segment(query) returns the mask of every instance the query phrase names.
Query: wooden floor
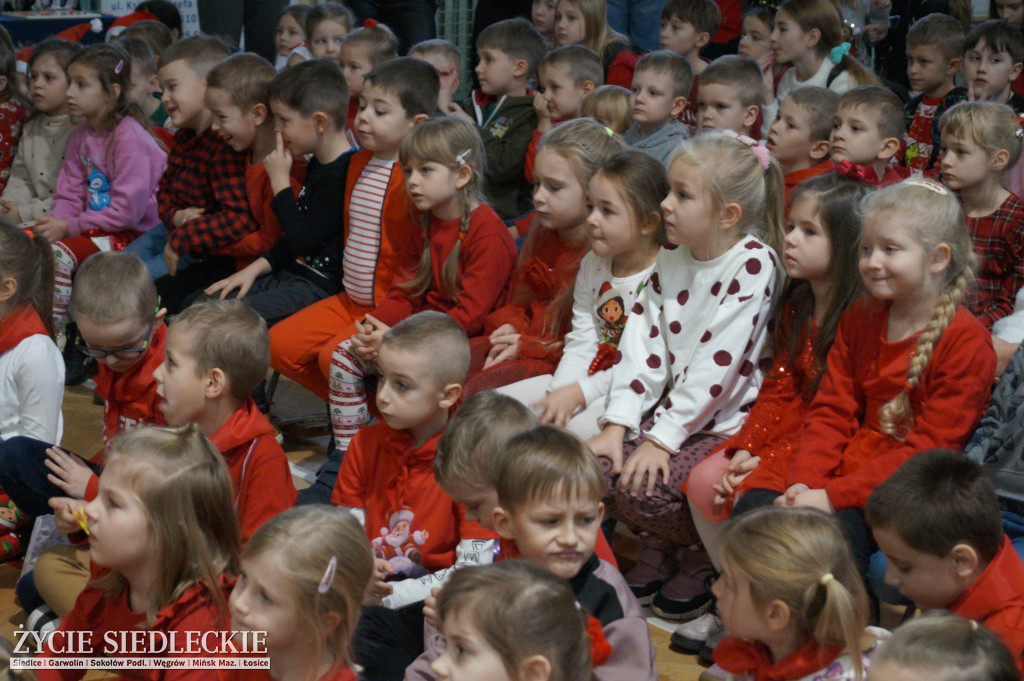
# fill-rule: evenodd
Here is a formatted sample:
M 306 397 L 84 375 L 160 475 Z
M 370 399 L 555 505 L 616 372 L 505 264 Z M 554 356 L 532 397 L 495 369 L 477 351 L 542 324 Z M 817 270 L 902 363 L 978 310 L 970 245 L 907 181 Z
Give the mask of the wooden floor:
M 102 407 L 93 404 L 91 392 L 83 386 L 66 390 L 64 405 L 64 432 L 63 447 L 89 457 L 98 450 L 102 444 L 101 429 Z M 650 624 L 651 636 L 656 649 L 659 681 L 696 681 L 703 670 L 696 662 L 696 657 L 677 654 L 669 649 L 669 632 Z M 4 563 L 0 567 L 0 635 L 10 639 L 13 632 L 24 624 L 26 615 L 16 603 L 14 589 L 20 570 Z M 323 446 L 311 441 L 303 441 L 288 437 L 285 443 L 285 448 L 299 476 L 314 467 L 315 462 L 324 456 Z M 293 384 L 280 388 L 275 398 L 275 413 L 279 403 L 300 401 L 302 389 Z M 637 547 L 632 545 L 628 537 L 616 537 L 614 548 L 621 554 L 622 562 L 627 565 L 635 555 Z M 299 488 L 308 484 L 297 478 L 296 483 Z M 101 676 L 90 674 L 89 679 Z M 281 404 L 287 410 L 288 404 Z

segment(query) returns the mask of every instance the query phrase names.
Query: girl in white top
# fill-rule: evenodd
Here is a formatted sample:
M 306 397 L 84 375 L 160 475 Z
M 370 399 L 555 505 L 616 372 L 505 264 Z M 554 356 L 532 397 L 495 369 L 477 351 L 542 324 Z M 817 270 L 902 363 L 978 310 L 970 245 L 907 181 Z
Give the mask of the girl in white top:
M 602 414 L 611 382 L 612 366 L 624 325 L 637 297 L 647 282 L 664 239 L 664 227 L 659 201 L 669 191 L 664 167 L 650 155 L 632 150 L 617 152 L 600 166 L 589 183 L 587 200 L 592 207 L 586 222 L 592 249 L 582 259 L 573 290 L 573 319 L 571 331 L 566 335 L 563 354 L 553 377 L 549 374 L 524 380 L 497 390 L 536 407 L 543 423 L 566 425 L 583 437 L 597 434 L 597 417 Z
M 64 365 L 59 351 L 53 340 L 55 336 L 52 313 L 54 263 L 52 249 L 45 238 L 37 234 L 34 239 L 21 230 L 0 222 L 0 440 L 24 436 L 47 442 L 59 443 L 62 435 L 61 407 L 64 384 Z
M 588 441 L 610 480 L 610 513 L 644 537 L 645 550 L 626 578 L 638 598 L 653 599 L 654 610 L 672 618 L 700 612 L 711 602 L 703 583 L 711 565 L 705 552 L 684 549 L 699 544 L 681 487 L 691 468 L 708 455 L 715 446 L 738 429 L 762 382 L 758 362 L 766 343 L 771 300 L 778 283 L 778 261 L 772 249 L 782 242 L 783 175 L 780 168 L 754 140 L 721 133 L 709 133 L 682 143 L 668 169 L 670 191 L 662 203 L 668 244 L 660 252 L 649 282 L 632 309 L 621 340 L 621 356 L 614 367 L 607 408 L 600 421 L 603 431 Z M 653 409 L 653 417 L 644 421 L 644 415 Z

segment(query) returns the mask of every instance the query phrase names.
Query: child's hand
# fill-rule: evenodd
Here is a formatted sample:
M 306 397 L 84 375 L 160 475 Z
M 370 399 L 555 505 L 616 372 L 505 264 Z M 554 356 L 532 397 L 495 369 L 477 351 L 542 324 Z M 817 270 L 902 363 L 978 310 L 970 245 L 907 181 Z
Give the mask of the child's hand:
M 374 558 L 374 572 L 367 588 L 364 601 L 377 602 L 383 597 L 389 595 L 393 592 L 393 587 L 385 581 L 386 576 L 394 573 L 394 568 L 387 560 L 379 558 Z
M 796 495 L 793 502 L 792 506 L 797 507 L 806 507 L 815 508 L 831 514 L 835 513 L 835 509 L 824 489 L 810 489 Z
M 649 497 L 653 493 L 657 482 L 657 473 L 661 471 L 663 481 L 667 484 L 670 474 L 669 463 L 672 455 L 666 450 L 649 439 L 639 446 L 624 464 L 617 484 L 621 492 L 629 489 L 633 496 L 639 496 L 645 472 L 647 476 L 646 492 Z
M 285 146 L 282 133 L 277 131 L 274 150 L 269 153 L 263 160 L 263 165 L 271 184 L 271 188 L 275 195 L 284 189 L 290 187 L 290 172 L 293 162 L 292 152 Z
M 352 336 L 352 345 L 353 349 L 363 361 L 368 362 L 375 360 L 379 352 L 383 337 L 390 327 L 376 319 L 371 315 L 367 314 L 362 323 L 356 322 L 356 334 Z
M 863 33 L 865 41 L 871 44 L 876 44 L 884 40 L 888 33 L 888 26 L 881 24 L 872 24 L 864 26 Z
M 449 104 L 446 113 L 451 116 L 456 116 L 464 119 L 474 125 L 476 125 L 476 121 L 468 114 L 465 111 L 461 106 L 453 102 Z
M 0 214 L 15 224 L 22 222 L 18 206 L 8 201 L 0 200 Z
M 232 275 L 211 285 L 204 290 L 205 295 L 212 296 L 218 293 L 221 300 L 225 299 L 233 290 L 239 290 L 235 298 L 242 299 L 246 295 L 258 277 L 271 273 L 272 269 L 269 261 L 261 257 L 246 267 Z
M 504 324 L 496 329 L 489 338 L 492 346 L 485 360 L 484 369 L 508 360 L 517 359 L 520 335 L 512 324 Z
M 796 483 L 788 488 L 783 495 L 780 496 L 775 499 L 774 504 L 778 506 L 787 506 L 791 507 L 795 506 L 795 501 L 798 495 L 811 489 L 806 484 L 800 483 Z
M 431 594 L 425 598 L 423 612 L 426 622 L 436 629 L 440 630 L 441 628 L 437 612 L 437 597 L 441 590 L 438 586 L 431 590 Z
M 774 103 L 775 99 L 775 91 L 773 67 L 774 61 L 774 51 L 769 50 L 757 61 L 762 71 L 762 80 L 764 96 L 763 102 L 767 105 Z
M 174 227 L 179 228 L 189 221 L 201 216 L 205 213 L 205 209 L 200 207 L 193 206 L 176 211 L 172 218 L 172 223 Z
M 92 470 L 77 457 L 53 445 L 46 450 L 47 458 L 44 463 L 52 472 L 46 476 L 50 482 L 65 491 L 68 495 L 77 499 L 84 498 L 87 485 L 93 474 Z
M 715 493 L 713 504 L 722 505 L 728 501 L 744 478 L 751 472 L 756 469 L 760 461 L 760 457 L 756 457 L 746 450 L 736 450 L 720 482 L 711 486 Z
M 164 261 L 167 267 L 169 275 L 173 277 L 176 276 L 177 268 L 180 258 L 180 257 L 171 247 L 169 242 L 165 246 L 163 255 Z
M 622 458 L 623 440 L 627 428 L 617 424 L 607 424 L 599 434 L 588 439 L 587 443 L 595 456 L 608 459 L 612 465 L 612 472 L 617 475 L 622 469 Z
M 552 423 L 565 427 L 573 417 L 578 409 L 583 409 L 586 405 L 583 393 L 579 383 L 575 382 L 569 385 L 556 389 L 531 406 L 539 411 L 539 419 L 542 424 L 548 424 Z
M 69 235 L 68 225 L 66 220 L 47 215 L 40 218 L 32 228 L 34 233 L 42 234 L 51 243 L 64 238 Z
M 78 508 L 83 508 L 87 505 L 83 500 L 63 497 L 51 497 L 48 501 L 49 506 L 54 510 L 55 522 L 57 530 L 65 534 L 70 534 L 83 530 L 74 515 Z
M 546 132 L 551 129 L 552 121 L 547 102 L 543 94 L 538 92 L 534 95 L 533 104 L 538 120 L 537 129 L 542 132 Z

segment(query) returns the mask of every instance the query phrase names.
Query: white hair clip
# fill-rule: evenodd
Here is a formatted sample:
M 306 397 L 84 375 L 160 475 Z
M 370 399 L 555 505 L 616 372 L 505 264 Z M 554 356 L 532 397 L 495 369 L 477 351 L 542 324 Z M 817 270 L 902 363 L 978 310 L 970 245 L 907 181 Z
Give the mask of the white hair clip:
M 932 180 L 921 178 L 912 178 L 904 181 L 902 184 L 912 186 L 916 186 L 921 187 L 940 195 L 946 196 L 950 195 L 949 190 L 942 184 Z
M 460 165 L 466 165 L 468 157 L 471 153 L 472 149 L 467 149 L 456 156 L 456 162 Z

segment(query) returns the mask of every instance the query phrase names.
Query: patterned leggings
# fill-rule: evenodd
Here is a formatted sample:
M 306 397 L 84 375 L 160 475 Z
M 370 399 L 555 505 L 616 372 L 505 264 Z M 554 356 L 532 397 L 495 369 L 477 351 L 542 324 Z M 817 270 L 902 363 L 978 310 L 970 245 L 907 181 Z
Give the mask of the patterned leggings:
M 607 514 L 624 523 L 646 543 L 679 546 L 690 546 L 699 543 L 699 537 L 690 512 L 685 495 L 680 488 L 692 468 L 710 454 L 712 450 L 722 442 L 724 438 L 707 434 L 695 434 L 686 441 L 675 456 L 670 459 L 670 475 L 668 480 L 659 479 L 652 494 L 648 495 L 646 489 L 647 475 L 642 479 L 643 487 L 638 495 L 634 496 L 630 490 L 623 491 L 618 488 L 619 476 L 611 472 L 611 461 L 602 457 L 598 459 L 604 473 L 607 485 L 605 502 Z M 623 463 L 647 439 L 642 435 L 634 441 L 624 443 Z M 648 428 L 653 421 L 649 420 L 643 424 L 642 429 Z
M 353 352 L 351 339 L 346 339 L 337 345 L 332 355 L 329 373 L 329 408 L 336 449 L 345 452 L 356 432 L 369 424 L 371 420 L 364 383 L 364 379 L 370 367 Z
M 68 310 L 71 294 L 73 277 L 79 266 L 88 257 L 103 250 L 111 250 L 109 238 L 72 237 L 52 243 L 52 247 L 55 258 L 55 282 L 53 308 L 53 316 L 55 328 L 60 329 Z

